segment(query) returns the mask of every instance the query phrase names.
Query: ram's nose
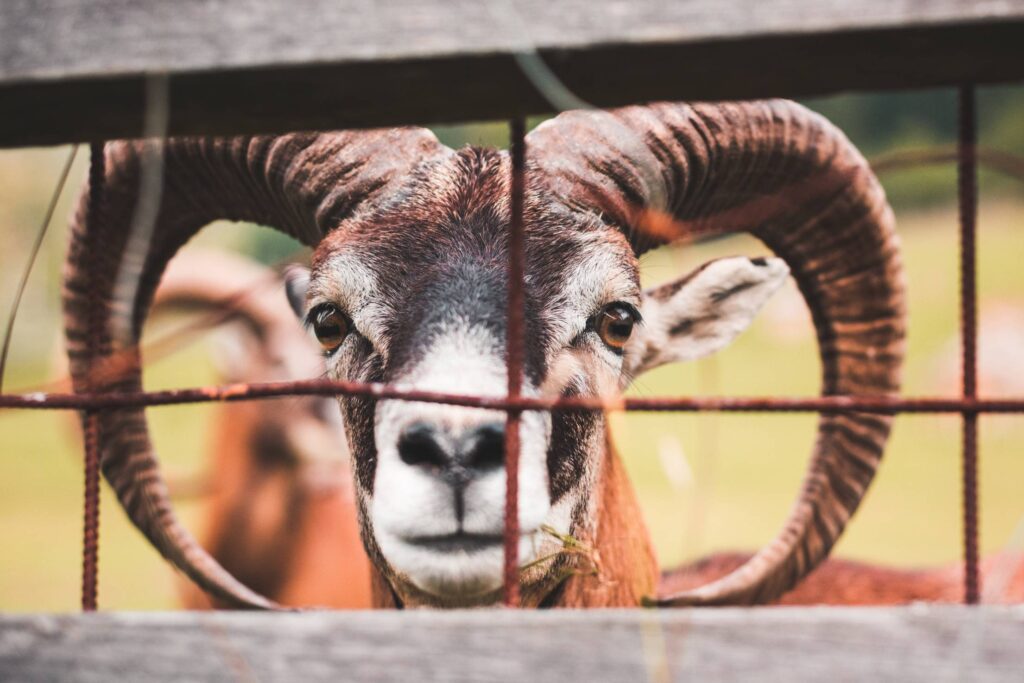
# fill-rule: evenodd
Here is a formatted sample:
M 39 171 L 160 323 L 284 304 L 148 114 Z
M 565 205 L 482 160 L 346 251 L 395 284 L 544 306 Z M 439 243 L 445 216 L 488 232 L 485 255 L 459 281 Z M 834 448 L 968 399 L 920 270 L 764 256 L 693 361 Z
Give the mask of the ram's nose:
M 418 468 L 445 481 L 456 490 L 461 490 L 473 479 L 503 466 L 505 450 L 504 445 L 505 426 L 503 422 L 492 422 L 479 425 L 454 433 L 439 428 L 429 423 L 417 422 L 403 429 L 398 439 L 398 452 L 401 459 L 407 465 Z

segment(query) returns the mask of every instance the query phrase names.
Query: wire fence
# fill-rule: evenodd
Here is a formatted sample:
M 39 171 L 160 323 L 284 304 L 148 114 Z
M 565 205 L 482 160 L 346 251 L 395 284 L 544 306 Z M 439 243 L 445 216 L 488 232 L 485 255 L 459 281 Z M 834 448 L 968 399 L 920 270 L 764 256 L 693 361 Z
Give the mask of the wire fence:
M 506 496 L 504 539 L 504 604 L 518 606 L 518 468 L 520 452 L 519 426 L 523 411 L 809 412 L 832 414 L 853 411 L 891 415 L 903 413 L 953 413 L 962 415 L 962 454 L 964 603 L 979 602 L 978 547 L 978 415 L 984 413 L 1024 413 L 1024 398 L 986 398 L 977 396 L 977 266 L 976 262 L 977 168 L 980 158 L 1013 177 L 1024 177 L 1024 166 L 1018 158 L 977 148 L 974 87 L 966 84 L 959 90 L 959 143 L 955 153 L 958 169 L 960 312 L 962 380 L 960 397 L 875 397 L 832 395 L 817 397 L 656 397 L 634 398 L 581 397 L 558 398 L 522 396 L 524 349 L 524 233 L 523 216 L 526 160 L 525 122 L 518 118 L 509 123 L 512 170 L 507 325 L 508 386 L 505 397 L 467 396 L 348 381 L 312 380 L 202 387 L 146 392 L 108 392 L 46 393 L 0 394 L 0 408 L 82 410 L 85 435 L 85 490 L 83 516 L 82 610 L 96 610 L 99 536 L 99 481 L 101 444 L 97 430 L 97 412 L 129 407 L 266 399 L 284 396 L 355 396 L 505 410 Z M 91 144 L 88 221 L 96 225 L 103 221 L 104 144 Z M 952 150 L 893 156 L 888 162 L 892 167 L 951 160 Z M 109 366 L 93 368 L 88 384 L 94 386 L 107 372 L 117 372 Z M 92 329 L 88 336 L 89 356 L 97 359 L 96 341 L 103 331 Z M 91 244 L 98 257 L 103 245 Z M 92 293 L 93 305 L 100 306 L 99 297 Z M 153 154 L 154 163 L 160 164 L 160 154 Z M 152 221 L 144 215 L 138 222 Z

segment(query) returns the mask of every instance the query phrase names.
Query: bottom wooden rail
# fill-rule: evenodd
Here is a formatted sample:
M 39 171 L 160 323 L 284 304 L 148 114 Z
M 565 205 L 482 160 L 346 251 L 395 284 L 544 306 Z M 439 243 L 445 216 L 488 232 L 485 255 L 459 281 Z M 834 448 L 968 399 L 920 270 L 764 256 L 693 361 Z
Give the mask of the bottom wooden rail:
M 377 612 L 237 613 L 108 613 L 72 615 L 0 615 L 0 681 L 162 681 L 199 680 L 264 681 L 307 680 L 381 681 L 396 680 L 494 681 L 542 681 L 797 680 L 1020 681 L 1024 668 L 1024 607 L 984 607 L 923 605 L 900 608 L 782 608 L 675 610 L 516 611 L 510 610 Z

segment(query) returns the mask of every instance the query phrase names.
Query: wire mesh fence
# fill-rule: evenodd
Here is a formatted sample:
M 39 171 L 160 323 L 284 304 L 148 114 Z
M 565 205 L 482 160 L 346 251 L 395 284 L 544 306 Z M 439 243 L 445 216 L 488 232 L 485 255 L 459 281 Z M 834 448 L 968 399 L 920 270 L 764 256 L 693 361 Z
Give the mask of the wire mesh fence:
M 1024 399 L 993 399 L 977 396 L 976 277 L 976 176 L 977 154 L 973 88 L 967 85 L 960 90 L 960 142 L 957 152 L 959 182 L 962 363 L 963 379 L 960 398 L 832 396 L 814 397 L 674 397 L 609 399 L 604 397 L 540 398 L 521 395 L 523 332 L 523 229 L 522 220 L 525 164 L 527 156 L 524 121 L 515 119 L 510 125 L 512 154 L 511 243 L 509 268 L 508 349 L 509 384 L 506 397 L 467 396 L 341 381 L 317 380 L 127 393 L 99 393 L 84 391 L 73 394 L 34 393 L 0 396 L 0 408 L 73 409 L 85 411 L 85 486 L 82 609 L 95 610 L 98 547 L 99 459 L 100 445 L 95 427 L 95 412 L 133 406 L 152 406 L 199 402 L 254 400 L 291 395 L 362 396 L 505 410 L 508 417 L 506 436 L 507 480 L 505 542 L 505 604 L 517 605 L 517 483 L 519 416 L 526 410 L 571 411 L 701 411 L 838 413 L 852 411 L 885 414 L 912 413 L 958 413 L 962 415 L 962 464 L 965 602 L 976 603 L 979 598 L 978 560 L 977 417 L 983 413 L 1016 413 L 1024 411 Z M 103 221 L 103 146 L 95 143 L 91 149 L 89 222 Z

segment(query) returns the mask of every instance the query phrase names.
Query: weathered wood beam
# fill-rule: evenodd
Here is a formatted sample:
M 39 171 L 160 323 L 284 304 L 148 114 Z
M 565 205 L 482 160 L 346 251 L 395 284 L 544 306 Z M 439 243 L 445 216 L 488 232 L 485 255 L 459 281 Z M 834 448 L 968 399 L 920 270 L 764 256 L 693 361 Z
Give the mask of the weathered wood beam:
M 523 72 L 516 56 L 529 46 L 570 90 L 597 106 L 609 106 L 659 99 L 709 99 L 820 95 L 846 90 L 918 87 L 1024 79 L 1024 0 L 695 0 L 676 2 L 646 0 L 226 0 L 219 2 L 167 2 L 160 0 L 7 0 L 0 4 L 0 146 L 37 145 L 139 135 L 142 129 L 145 75 L 160 73 L 170 80 L 170 133 L 241 133 L 452 122 L 551 112 L 555 108 Z
M 907 681 L 1019 681 L 1024 668 L 1024 607 L 923 606 L 904 608 L 791 608 L 672 610 L 396 612 L 337 612 L 294 614 L 212 613 L 144 613 L 0 616 L 0 681 L 342 680 L 351 682 L 400 680 L 491 681 L 621 681 L 704 680 L 727 681 L 773 680 L 796 681 L 894 680 Z

